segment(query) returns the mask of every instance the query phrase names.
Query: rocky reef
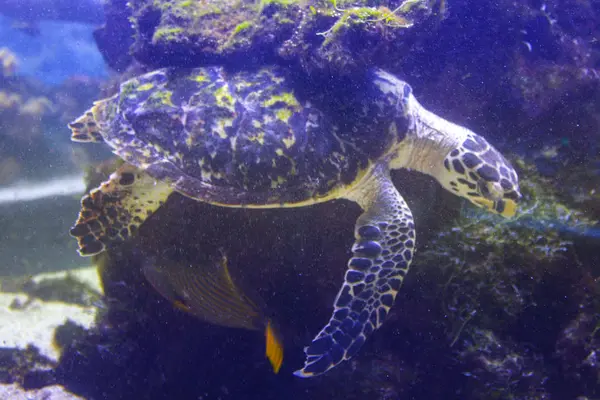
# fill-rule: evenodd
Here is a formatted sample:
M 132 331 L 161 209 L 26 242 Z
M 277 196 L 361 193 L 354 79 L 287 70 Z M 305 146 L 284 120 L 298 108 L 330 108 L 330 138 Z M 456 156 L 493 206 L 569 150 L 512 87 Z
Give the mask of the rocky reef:
M 55 372 L 61 352 L 76 340 L 84 337 L 86 330 L 91 328 L 98 313 L 102 292 L 96 269 L 92 267 L 83 269 L 42 274 L 34 276 L 5 276 L 0 279 L 0 314 L 3 322 L 0 332 L 2 343 L 0 350 L 0 397 L 8 399 L 44 399 L 55 400 L 80 398 L 56 384 Z
M 138 238 L 98 259 L 109 308 L 97 326 L 65 353 L 57 370 L 60 382 L 72 391 L 91 399 L 110 390 L 110 397 L 126 399 L 134 396 L 191 398 L 201 392 L 205 397 L 237 398 L 246 395 L 278 400 L 285 390 L 292 399 L 370 398 L 377 399 L 423 398 L 516 399 L 593 398 L 598 395 L 597 330 L 600 323 L 600 287 L 595 270 L 598 222 L 577 207 L 562 201 L 568 195 L 558 181 L 541 176 L 533 165 L 515 158 L 523 184 L 523 210 L 519 218 L 508 222 L 467 207 L 462 209 L 427 178 L 398 172 L 394 183 L 412 188 L 407 196 L 421 230 L 418 256 L 388 321 L 350 362 L 311 382 L 292 378 L 290 373 L 302 363 L 302 347 L 329 316 L 331 302 L 345 267 L 347 241 L 359 208 L 338 201 L 305 209 L 287 210 L 226 210 L 175 196 L 140 229 Z M 274 315 L 285 340 L 286 357 L 282 371 L 275 377 L 263 356 L 263 344 L 259 334 L 208 325 L 173 307 L 156 293 L 140 271 L 148 259 L 192 263 L 217 250 L 226 248 L 234 276 L 260 293 Z M 99 181 L 111 168 L 107 165 L 92 175 Z
M 600 320 L 598 297 L 600 288 L 595 267 L 597 261 L 592 249 L 599 223 L 582 209 L 560 200 L 566 195 L 564 186 L 554 180 L 541 177 L 532 166 L 515 159 L 522 181 L 523 202 L 521 214 L 514 220 L 502 221 L 476 211 L 465 211 L 454 221 L 451 229 L 439 232 L 427 245 L 416 262 L 418 279 L 430 288 L 425 295 L 436 304 L 425 303 L 445 317 L 436 321 L 446 333 L 450 349 L 469 383 L 468 398 L 536 399 L 565 398 L 593 398 L 597 393 L 598 366 L 589 362 L 594 356 L 598 339 L 595 330 Z M 564 348 L 582 346 L 582 342 L 589 344 L 576 353 Z M 574 371 L 574 376 L 564 373 L 568 370 Z M 570 356 L 569 361 L 564 355 L 567 351 Z
M 244 1 L 233 0 L 221 1 L 185 1 L 177 0 L 155 1 L 140 0 L 129 2 L 129 10 L 135 34 L 131 50 L 134 57 L 144 64 L 155 66 L 179 64 L 184 65 L 212 62 L 227 62 L 235 64 L 236 60 L 260 63 L 279 61 L 300 64 L 305 71 L 330 70 L 338 74 L 348 74 L 359 68 L 365 68 L 386 55 L 393 44 L 404 40 L 408 28 L 419 23 L 434 12 L 427 1 L 408 1 L 400 6 L 392 1 L 313 1 L 279 0 Z

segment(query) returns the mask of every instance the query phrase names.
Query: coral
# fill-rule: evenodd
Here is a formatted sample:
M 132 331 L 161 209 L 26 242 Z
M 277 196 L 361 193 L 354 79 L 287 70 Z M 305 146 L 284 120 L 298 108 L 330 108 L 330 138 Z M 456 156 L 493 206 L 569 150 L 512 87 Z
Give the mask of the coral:
M 311 72 L 321 70 L 350 75 L 362 69 L 375 65 L 383 66 L 387 64 L 384 54 L 389 54 L 397 43 L 415 33 L 409 28 L 425 23 L 432 12 L 430 5 L 421 1 L 407 1 L 398 7 L 392 7 L 391 2 L 354 1 L 356 2 L 333 2 L 329 4 L 315 4 L 305 16 L 293 36 L 284 42 L 278 52 L 281 57 L 299 63 L 303 70 Z
M 43 132 L 41 125 L 41 120 L 42 116 L 47 115 L 52 111 L 52 102 L 47 98 L 42 96 L 26 97 L 18 93 L 13 93 L 0 90 L 0 119 L 3 123 L 3 129 L 0 133 L 0 136 L 6 136 L 18 141 L 22 141 L 28 143 L 39 138 Z
M 130 21 L 131 15 L 131 10 L 127 7 L 128 0 L 106 0 L 103 2 L 106 19 L 106 23 L 102 26 L 96 29 L 93 33 L 97 46 L 107 64 L 116 71 L 121 73 L 124 72 L 133 60 L 129 52 L 130 47 L 133 43 L 134 30 Z
M 35 299 L 39 299 L 43 301 L 59 301 L 64 303 L 80 305 L 84 307 L 90 307 L 100 301 L 101 297 L 101 293 L 98 289 L 83 281 L 74 274 L 69 272 L 46 276 L 39 276 L 34 279 L 29 279 L 22 283 L 20 287 L 21 291 L 27 294 L 30 300 Z
M 33 148 L 32 144 L 43 136 L 42 117 L 49 115 L 53 110 L 52 103 L 47 97 L 35 92 L 22 78 L 13 76 L 15 62 L 12 54 L 3 49 L 0 52 L 0 61 L 4 63 L 5 69 L 1 76 L 5 77 L 0 85 L 0 184 L 8 184 L 19 178 L 24 169 L 22 163 L 24 148 Z
M 0 142 L 4 136 L 19 141 L 30 142 L 42 134 L 41 125 L 41 118 L 52 111 L 52 102 L 45 96 L 41 96 L 33 92 L 30 87 L 17 77 L 13 77 L 17 63 L 16 58 L 8 49 L 2 48 L 0 51 L 0 61 L 3 66 L 2 76 L 9 77 L 0 86 L 0 126 L 3 128 L 0 131 Z
M 428 289 L 424 289 L 424 306 L 437 309 L 436 313 L 446 317 L 433 324 L 446 332 L 447 340 L 471 383 L 470 398 L 535 399 L 550 398 L 551 389 L 544 384 L 558 367 L 563 373 L 551 379 L 569 380 L 583 370 L 587 373 L 578 383 L 561 392 L 560 398 L 594 394 L 576 391 L 595 379 L 592 371 L 598 368 L 594 362 L 595 330 L 600 310 L 597 300 L 598 286 L 593 269 L 594 261 L 588 259 L 588 233 L 597 231 L 598 222 L 569 199 L 569 187 L 578 185 L 577 174 L 567 168 L 563 172 L 571 177 L 570 186 L 564 185 L 561 177 L 550 178 L 541 176 L 534 165 L 515 157 L 514 162 L 519 173 L 523 198 L 519 214 L 512 220 L 502 220 L 476 210 L 464 210 L 454 222 L 430 241 L 415 260 L 417 279 Z M 554 346 L 559 346 L 560 367 L 550 365 L 546 358 L 554 352 Z M 542 308 L 554 310 L 544 320 L 539 317 Z M 577 309 L 580 316 L 571 321 L 569 315 Z M 569 299 L 558 303 L 557 298 Z M 554 342 L 560 334 L 559 343 Z
M 472 209 L 464 211 L 450 230 L 444 230 L 428 244 L 428 249 L 420 254 L 415 262 L 426 265 L 445 259 L 442 270 L 447 278 L 442 291 L 448 296 L 446 306 L 448 314 L 453 315 L 459 326 L 481 313 L 482 305 L 499 310 L 500 315 L 496 315 L 490 323 L 499 327 L 517 318 L 523 310 L 533 303 L 536 283 L 551 269 L 561 268 L 566 260 L 572 258 L 574 240 L 599 223 L 578 209 L 560 202 L 560 191 L 553 187 L 553 180 L 541 177 L 532 166 L 517 158 L 515 162 L 519 172 L 523 197 L 517 217 L 512 220 L 502 220 L 495 216 Z M 487 318 L 485 312 L 477 318 Z
M 10 76 L 4 76 L 0 81 L 0 184 L 10 184 L 20 179 L 41 180 L 51 174 L 56 175 L 62 168 L 66 172 L 72 172 L 74 165 L 67 161 L 71 151 L 65 152 L 65 146 L 69 140 L 69 136 L 49 133 L 62 131 L 66 124 L 81 114 L 83 105 L 98 96 L 100 80 L 78 76 L 68 79 L 58 86 L 48 86 L 35 79 L 17 74 Z M 54 168 L 47 168 L 50 164 Z
M 248 29 L 251 28 L 252 24 L 250 21 L 243 21 L 234 28 L 233 35 L 236 35 L 243 31 Z
M 588 382 L 597 382 L 600 374 L 600 273 L 596 270 L 587 271 L 577 285 L 579 302 L 576 313 L 572 314 L 572 319 L 563 325 L 555 346 L 555 357 L 561 361 L 566 382 L 573 387 L 585 387 Z M 589 396 L 598 395 L 598 391 L 594 392 L 593 385 L 584 394 Z
M 255 4 L 230 0 L 217 3 L 213 2 L 194 2 L 174 0 L 158 0 L 154 1 L 137 1 L 129 2 L 136 32 L 133 54 L 139 59 L 152 64 L 170 64 L 181 62 L 186 58 L 188 63 L 196 57 L 212 59 L 244 53 L 266 47 L 281 39 L 280 30 L 289 30 L 291 23 L 298 18 L 298 2 L 288 1 L 265 1 Z M 170 59 L 156 60 L 157 52 L 167 51 Z
M 53 90 L 51 94 L 51 116 L 56 121 L 56 125 L 62 128 L 68 123 L 72 121 L 81 114 L 83 105 L 91 99 L 96 98 L 100 95 L 100 88 L 106 85 L 105 81 L 82 76 L 74 76 L 64 81 L 59 87 Z
M 14 53 L 12 53 L 9 49 L 5 48 L 0 48 L 0 64 L 1 68 L 0 70 L 1 76 L 8 77 L 13 76 L 17 68 L 17 59 Z
M 558 100 L 562 98 L 567 94 L 586 88 L 600 86 L 600 70 L 568 64 L 559 64 L 543 60 L 533 60 L 519 54 L 515 56 L 515 72 L 512 76 L 511 82 L 514 89 L 513 93 L 523 105 L 527 114 L 534 117 L 556 106 Z
M 551 168 L 551 172 L 545 180 L 548 185 L 554 188 L 557 196 L 561 202 L 572 205 L 579 210 L 584 210 L 587 217 L 594 220 L 600 220 L 600 193 L 598 189 L 600 182 L 600 159 L 596 156 L 589 156 L 585 153 L 576 155 L 570 154 L 562 154 L 568 151 L 572 152 L 567 142 L 561 145 L 547 146 L 542 149 L 537 160 L 540 167 L 546 169 Z M 597 227 L 589 230 L 593 236 L 598 236 Z M 579 232 L 585 235 L 587 232 Z M 565 182 L 570 183 L 565 186 Z
M 469 338 L 464 345 L 458 356 L 462 361 L 471 366 L 471 370 L 465 373 L 470 383 L 470 399 L 501 399 L 506 400 L 527 399 L 548 400 L 552 398 L 546 387 L 546 372 L 543 368 L 543 357 L 532 349 L 515 344 L 508 340 L 502 341 L 490 330 L 473 329 Z
M 340 10 L 336 8 L 342 14 L 333 25 L 333 26 L 326 31 L 317 34 L 324 36 L 325 40 L 321 46 L 326 47 L 334 41 L 336 36 L 358 27 L 363 28 L 364 25 L 381 23 L 381 28 L 408 28 L 412 26 L 412 22 L 395 13 L 398 11 L 392 11 L 385 7 L 353 7 L 348 9 Z
M 0 91 L 0 108 L 5 109 L 14 109 L 15 107 L 19 107 L 22 102 L 22 100 L 21 96 L 15 93 L 9 93 L 4 91 Z

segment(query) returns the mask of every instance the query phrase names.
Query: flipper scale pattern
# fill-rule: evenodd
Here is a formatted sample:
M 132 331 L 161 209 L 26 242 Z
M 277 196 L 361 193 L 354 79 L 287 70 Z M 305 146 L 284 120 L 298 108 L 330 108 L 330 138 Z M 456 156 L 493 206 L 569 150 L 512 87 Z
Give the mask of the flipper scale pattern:
M 298 377 L 310 377 L 322 374 L 356 354 L 371 333 L 381 326 L 388 314 L 411 263 L 415 246 L 415 232 L 412 214 L 408 206 L 391 181 L 386 166 L 377 166 L 368 181 L 361 185 L 359 193 L 352 195 L 351 199 L 358 202 L 365 211 L 358 219 L 355 228 L 355 242 L 352 248 L 353 256 L 349 261 L 344 283 L 335 300 L 333 314 L 329 322 L 304 351 L 307 357 L 304 369 L 295 372 Z

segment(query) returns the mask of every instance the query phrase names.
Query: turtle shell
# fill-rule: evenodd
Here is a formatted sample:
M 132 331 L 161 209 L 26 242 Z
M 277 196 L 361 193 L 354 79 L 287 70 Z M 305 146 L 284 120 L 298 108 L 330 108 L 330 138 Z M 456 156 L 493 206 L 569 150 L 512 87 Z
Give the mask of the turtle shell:
M 255 71 L 227 72 L 222 66 L 191 69 L 160 69 L 123 83 L 115 97 L 96 103 L 93 113 L 103 138 L 122 159 L 144 170 L 157 179 L 168 182 L 177 190 L 193 198 L 222 205 L 273 205 L 292 206 L 323 201 L 340 196 L 339 190 L 345 190 L 363 176 L 374 160 L 378 159 L 394 144 L 403 139 L 409 123 L 409 117 L 404 115 L 402 98 L 410 92 L 408 85 L 397 80 L 388 85 L 399 92 L 393 95 L 375 83 L 374 72 L 369 72 L 363 81 L 328 89 L 322 86 L 319 95 L 301 90 L 306 84 L 298 84 L 280 68 L 265 68 Z M 383 80 L 388 75 L 381 75 L 376 79 Z

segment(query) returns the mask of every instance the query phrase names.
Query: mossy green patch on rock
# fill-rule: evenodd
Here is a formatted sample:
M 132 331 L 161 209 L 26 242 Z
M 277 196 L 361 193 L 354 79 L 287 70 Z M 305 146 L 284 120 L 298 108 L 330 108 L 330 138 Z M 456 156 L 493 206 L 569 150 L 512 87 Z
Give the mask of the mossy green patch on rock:
M 397 12 L 384 7 L 354 7 L 342 11 L 342 14 L 335 23 L 329 30 L 318 33 L 326 38 L 322 46 L 326 46 L 334 40 L 336 36 L 346 30 L 354 28 L 358 26 L 364 26 L 364 29 L 371 29 L 371 25 L 379 25 L 385 28 L 395 29 L 398 28 L 410 28 L 414 23 L 405 18 Z
M 299 107 L 299 103 L 293 93 L 288 92 L 280 94 L 271 96 L 269 99 L 265 100 L 262 104 L 263 106 L 268 107 L 277 103 L 282 102 L 289 106 L 294 107 Z
M 357 1 L 326 1 L 314 2 L 305 13 L 300 29 L 296 31 L 293 37 L 284 43 L 279 52 L 282 57 L 299 61 L 304 70 L 315 71 L 326 69 L 338 74 L 353 74 L 368 66 L 379 65 L 383 67 L 389 60 L 390 53 L 403 53 L 400 46 L 409 30 L 427 20 L 433 13 L 432 4 L 419 0 L 401 3 L 391 2 Z
M 201 55 L 209 57 L 223 57 L 235 53 L 248 52 L 266 40 L 282 40 L 283 38 L 279 33 L 282 24 L 280 20 L 299 21 L 298 9 L 293 10 L 292 1 L 254 2 L 243 2 L 236 0 L 225 0 L 218 2 L 195 2 L 176 0 L 139 0 L 131 2 L 134 25 L 138 33 L 132 51 L 142 60 L 151 57 L 157 60 L 156 52 L 163 54 L 168 53 L 180 55 L 188 60 L 195 55 Z M 173 56 L 161 62 L 166 65 L 175 62 Z
M 275 6 L 282 7 L 287 7 L 293 5 L 300 5 L 302 4 L 300 0 L 260 0 L 259 5 L 259 9 L 261 12 L 266 8 L 273 5 Z
M 252 23 L 249 21 L 244 21 L 236 26 L 234 29 L 234 35 L 236 35 L 243 31 L 247 30 L 248 29 L 252 26 Z
M 350 73 L 357 68 L 366 67 L 366 60 L 373 60 L 374 54 L 384 54 L 399 38 L 400 31 L 404 31 L 431 14 L 424 0 L 417 0 L 406 2 L 401 6 L 395 1 L 362 0 L 333 2 L 320 0 L 261 0 L 251 1 L 225 0 L 218 2 L 192 2 L 184 0 L 131 0 L 130 5 L 137 37 L 131 51 L 140 62 L 155 65 L 188 65 L 196 60 L 201 64 L 205 60 L 234 60 L 236 56 L 251 54 L 254 61 L 270 62 L 277 58 L 282 58 L 296 62 L 305 69 L 333 68 L 341 73 Z M 426 10 L 417 14 L 413 11 L 420 8 Z
M 161 28 L 155 31 L 152 40 L 154 43 L 159 42 L 168 42 L 175 41 L 179 40 L 184 32 L 182 28 L 174 27 L 170 27 L 166 28 Z

